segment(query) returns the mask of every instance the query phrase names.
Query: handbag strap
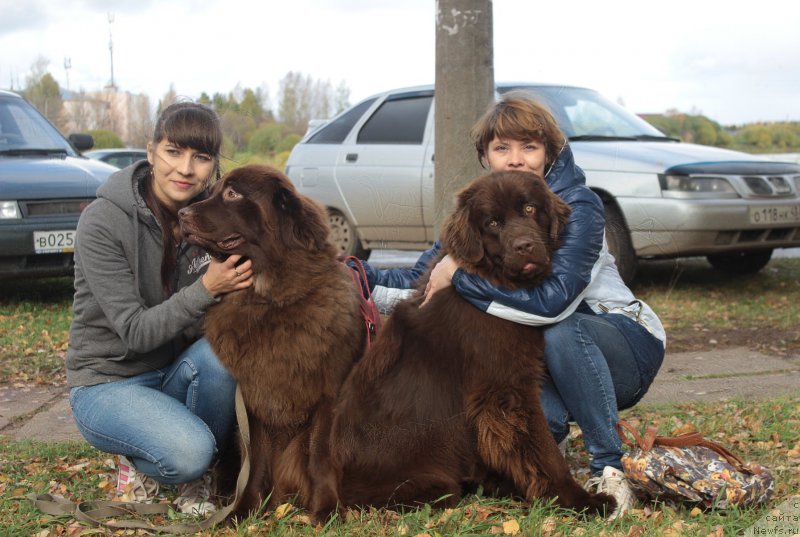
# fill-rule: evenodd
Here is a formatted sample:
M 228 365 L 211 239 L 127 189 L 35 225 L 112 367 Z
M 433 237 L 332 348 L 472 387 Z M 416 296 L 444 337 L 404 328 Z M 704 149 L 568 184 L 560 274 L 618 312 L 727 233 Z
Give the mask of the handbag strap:
M 124 519 L 120 520 L 115 518 L 133 515 L 148 515 L 167 514 L 171 507 L 166 504 L 149 504 L 133 502 L 91 501 L 75 502 L 49 494 L 27 494 L 27 498 L 39 511 L 55 516 L 70 516 L 93 527 L 103 527 L 111 529 L 144 529 L 161 533 L 176 535 L 196 533 L 210 529 L 227 519 L 238 506 L 247 484 L 250 472 L 250 437 L 248 416 L 240 388 L 237 384 L 236 397 L 236 415 L 242 441 L 242 462 L 237 481 L 234 498 L 229 505 L 215 512 L 208 518 L 198 522 L 179 523 L 160 526 L 148 520 L 136 519 Z
M 345 264 L 348 269 L 354 284 L 357 288 L 358 292 L 360 312 L 365 322 L 367 333 L 366 348 L 368 349 L 372 341 L 376 336 L 378 330 L 381 326 L 381 317 L 372 297 L 364 267 L 361 261 L 356 256 L 345 256 L 338 259 Z
M 761 474 L 767 471 L 761 465 L 754 463 L 745 464 L 740 458 L 725 447 L 715 442 L 705 439 L 700 432 L 687 433 L 672 437 L 666 436 L 658 436 L 658 429 L 652 425 L 647 428 L 643 438 L 630 423 L 624 420 L 619 420 L 615 427 L 623 443 L 634 449 L 638 448 L 645 452 L 650 451 L 654 446 L 673 447 L 679 448 L 693 446 L 702 446 L 710 449 L 717 453 L 725 459 L 735 468 L 742 473 Z M 626 433 L 633 437 L 632 442 Z

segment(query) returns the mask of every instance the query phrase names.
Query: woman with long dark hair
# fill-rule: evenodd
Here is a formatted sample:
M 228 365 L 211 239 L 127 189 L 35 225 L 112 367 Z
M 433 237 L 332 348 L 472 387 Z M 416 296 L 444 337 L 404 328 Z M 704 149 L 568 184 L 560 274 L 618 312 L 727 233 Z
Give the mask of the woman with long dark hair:
M 82 213 L 76 234 L 74 313 L 66 362 L 72 412 L 82 435 L 96 449 L 120 455 L 121 481 L 117 487 L 137 501 L 150 501 L 158 494 L 159 484 L 178 485 L 177 507 L 184 512 L 206 513 L 213 510 L 209 469 L 233 430 L 235 383 L 201 335 L 203 314 L 221 295 L 253 285 L 250 262 L 234 255 L 223 261 L 215 260 L 203 250 L 182 240 L 177 214 L 180 209 L 204 197 L 212 180 L 218 177 L 222 132 L 216 112 L 197 103 L 181 102 L 168 107 L 160 114 L 147 149 L 147 158 L 113 174 L 97 191 L 97 198 Z

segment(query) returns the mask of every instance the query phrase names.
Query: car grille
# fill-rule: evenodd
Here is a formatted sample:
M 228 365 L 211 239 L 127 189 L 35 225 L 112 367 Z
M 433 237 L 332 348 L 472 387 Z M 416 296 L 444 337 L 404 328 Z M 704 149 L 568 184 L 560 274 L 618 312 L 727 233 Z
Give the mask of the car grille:
M 719 232 L 714 243 L 719 246 L 726 245 L 753 245 L 762 244 L 766 246 L 770 244 L 783 244 L 796 242 L 800 242 L 800 227 L 789 227 L 785 228 L 779 228 L 751 230 L 731 230 Z
M 788 178 L 783 176 L 743 176 L 742 179 L 752 193 L 758 196 L 775 197 L 792 196 L 792 190 Z
M 41 217 L 71 215 L 79 215 L 82 211 L 94 198 L 85 198 L 83 199 L 51 200 L 19 201 L 24 217 Z

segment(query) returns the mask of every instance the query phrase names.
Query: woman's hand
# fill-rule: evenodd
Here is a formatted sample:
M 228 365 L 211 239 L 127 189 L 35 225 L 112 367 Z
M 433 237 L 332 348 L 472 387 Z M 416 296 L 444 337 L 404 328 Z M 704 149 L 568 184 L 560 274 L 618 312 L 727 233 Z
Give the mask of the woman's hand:
M 206 272 L 202 278 L 202 282 L 210 294 L 215 297 L 224 294 L 237 290 L 245 289 L 253 284 L 253 279 L 252 262 L 248 259 L 238 266 L 235 264 L 241 260 L 242 256 L 238 255 L 231 255 L 224 261 L 219 261 L 213 258 L 210 263 Z
M 436 264 L 432 271 L 424 293 L 425 298 L 420 307 L 425 306 L 436 292 L 452 285 L 452 279 L 453 275 L 459 266 L 448 254 Z

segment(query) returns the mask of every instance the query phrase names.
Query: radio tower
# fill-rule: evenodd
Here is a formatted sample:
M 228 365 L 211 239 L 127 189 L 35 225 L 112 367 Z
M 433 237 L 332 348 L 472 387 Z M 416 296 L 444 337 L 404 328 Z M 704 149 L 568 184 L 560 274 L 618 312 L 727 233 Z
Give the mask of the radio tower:
M 113 90 L 111 91 L 116 91 L 116 88 L 114 80 L 113 53 L 113 41 L 111 29 L 111 26 L 114 21 L 114 13 L 110 12 L 108 13 L 109 33 L 109 42 L 110 64 L 110 74 L 111 72 L 110 82 L 107 88 Z
M 69 82 L 69 70 L 72 66 L 71 65 L 71 58 L 65 56 L 64 61 L 64 66 L 66 77 L 66 88 L 69 92 L 70 87 Z

